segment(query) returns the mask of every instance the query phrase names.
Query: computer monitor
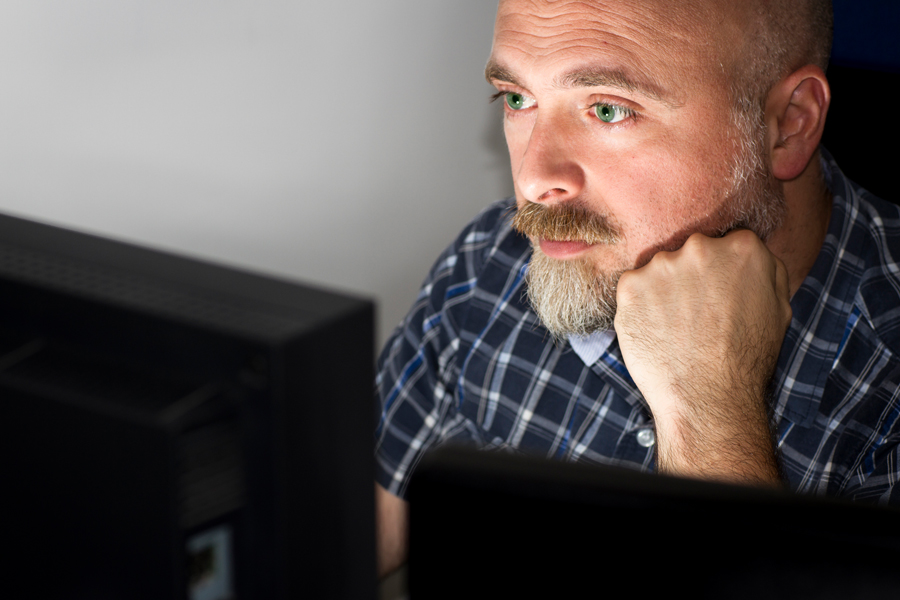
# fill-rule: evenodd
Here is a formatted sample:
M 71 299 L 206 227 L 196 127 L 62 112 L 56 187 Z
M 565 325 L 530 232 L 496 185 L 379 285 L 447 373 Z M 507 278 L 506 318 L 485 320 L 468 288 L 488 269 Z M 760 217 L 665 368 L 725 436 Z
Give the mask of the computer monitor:
M 407 490 L 410 504 L 409 589 L 412 600 L 464 598 L 595 598 L 824 599 L 862 599 L 896 597 L 900 582 L 900 511 L 789 493 L 783 491 L 675 478 L 604 466 L 578 464 L 495 451 L 479 452 L 464 448 L 442 448 L 421 460 Z
M 367 301 L 8 216 L 0 216 L 0 419 L 3 467 L 5 588 L 31 598 L 225 599 L 374 598 L 376 589 L 373 464 L 373 305 Z

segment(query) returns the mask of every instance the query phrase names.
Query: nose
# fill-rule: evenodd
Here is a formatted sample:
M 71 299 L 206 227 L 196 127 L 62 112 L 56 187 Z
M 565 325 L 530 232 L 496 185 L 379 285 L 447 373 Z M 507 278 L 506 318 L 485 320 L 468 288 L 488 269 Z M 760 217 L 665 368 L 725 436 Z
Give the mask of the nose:
M 531 130 L 530 136 L 525 144 L 518 161 L 513 157 L 516 184 L 525 200 L 552 205 L 579 197 L 585 187 L 585 173 L 579 158 L 581 145 L 577 128 L 566 115 L 543 114 L 537 117 Z

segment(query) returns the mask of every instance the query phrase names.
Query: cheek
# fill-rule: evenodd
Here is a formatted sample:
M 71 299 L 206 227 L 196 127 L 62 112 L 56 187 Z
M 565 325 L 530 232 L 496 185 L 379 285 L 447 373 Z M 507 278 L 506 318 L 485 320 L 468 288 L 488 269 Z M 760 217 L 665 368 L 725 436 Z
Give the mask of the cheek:
M 620 219 L 630 222 L 642 221 L 648 219 L 666 218 L 672 208 L 674 199 L 683 194 L 685 187 L 684 167 L 667 153 L 655 151 L 649 148 L 643 148 L 639 151 L 627 151 L 616 153 L 604 153 L 599 165 L 595 165 L 593 178 L 597 193 L 593 194 L 602 200 Z
M 511 124 L 509 120 L 504 117 L 504 132 L 511 163 L 512 171 L 514 177 L 518 173 L 528 147 L 529 137 L 525 129 L 519 123 Z
M 713 162 L 708 155 L 683 152 L 671 152 L 668 147 L 643 147 L 640 152 L 627 152 L 618 158 L 616 169 L 605 169 L 602 186 L 618 189 L 623 200 L 618 209 L 634 218 L 672 220 L 705 210 L 721 201 L 719 192 L 723 185 L 723 173 L 719 161 Z
M 627 153 L 617 158 L 614 169 L 605 169 L 596 176 L 596 193 L 590 195 L 615 216 L 627 240 L 622 252 L 636 262 L 647 249 L 666 244 L 686 230 L 707 219 L 721 201 L 721 183 L 709 172 L 709 166 L 691 157 L 669 152 L 665 149 L 644 147 L 641 152 Z

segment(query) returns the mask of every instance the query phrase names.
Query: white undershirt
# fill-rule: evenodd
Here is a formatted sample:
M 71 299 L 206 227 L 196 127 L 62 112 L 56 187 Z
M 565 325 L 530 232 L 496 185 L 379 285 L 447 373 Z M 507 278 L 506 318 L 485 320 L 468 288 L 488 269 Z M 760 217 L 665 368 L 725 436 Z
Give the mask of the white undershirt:
M 595 332 L 585 336 L 569 335 L 568 339 L 571 346 L 575 352 L 587 366 L 593 365 L 606 351 L 615 338 L 615 330 L 611 328 L 607 330 Z

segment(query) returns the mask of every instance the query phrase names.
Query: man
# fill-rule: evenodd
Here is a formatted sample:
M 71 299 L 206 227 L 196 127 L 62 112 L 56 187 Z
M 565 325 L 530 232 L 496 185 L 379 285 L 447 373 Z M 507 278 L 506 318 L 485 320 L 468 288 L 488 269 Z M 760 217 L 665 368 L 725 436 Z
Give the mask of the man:
M 382 574 L 404 560 L 406 507 L 403 496 L 413 468 L 426 449 L 451 440 L 701 478 L 790 488 L 886 502 L 896 499 L 898 415 L 900 280 L 894 255 L 900 251 L 898 211 L 850 185 L 819 144 L 831 96 L 824 73 L 830 51 L 831 6 L 823 0 L 684 0 L 501 0 L 486 74 L 502 103 L 516 199 L 487 208 L 437 261 L 411 311 L 380 357 L 377 385 L 383 416 L 377 432 L 379 553 Z

